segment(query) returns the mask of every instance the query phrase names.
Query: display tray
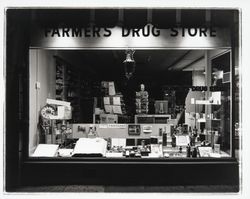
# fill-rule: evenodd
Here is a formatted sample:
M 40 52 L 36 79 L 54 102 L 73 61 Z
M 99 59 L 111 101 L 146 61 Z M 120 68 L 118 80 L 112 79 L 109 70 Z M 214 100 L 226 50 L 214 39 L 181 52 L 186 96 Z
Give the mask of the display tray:
M 47 155 L 41 151 L 38 156 L 37 150 L 35 152 L 31 157 L 34 158 L 71 158 L 79 157 L 84 158 L 103 158 L 107 159 L 120 158 L 125 159 L 129 158 L 134 159 L 152 159 L 159 158 L 157 159 L 182 158 L 180 159 L 191 158 L 195 159 L 204 158 L 230 158 L 230 155 L 224 151 L 219 149 L 214 149 L 210 146 L 203 146 L 199 145 L 193 146 L 182 146 L 184 145 L 174 147 L 170 145 L 166 146 L 162 146 L 162 144 L 153 144 L 133 146 L 125 146 L 125 143 L 122 143 L 123 146 L 118 146 L 119 144 L 111 147 L 107 150 L 107 143 L 103 140 L 103 144 L 99 141 L 103 139 L 91 139 L 90 145 L 86 145 L 89 143 L 84 143 L 89 140 L 84 138 L 83 137 L 82 141 L 86 141 L 80 145 L 76 145 L 76 147 L 72 148 L 58 148 L 57 151 L 53 150 L 54 156 L 50 155 L 50 156 Z M 44 147 L 41 148 L 47 151 L 45 147 L 44 149 L 45 144 L 41 145 L 40 143 L 37 148 L 37 149 L 41 149 L 40 145 Z M 96 142 L 98 145 L 93 146 Z
M 162 157 L 154 155 L 143 156 L 137 157 L 135 156 L 131 157 L 127 157 L 123 155 L 120 153 L 110 153 L 104 157 L 99 156 L 92 156 L 88 155 L 84 156 L 72 156 L 62 157 L 58 156 L 52 157 L 30 157 L 26 159 L 29 160 L 73 160 L 71 161 L 78 160 L 97 160 L 101 160 L 99 161 L 106 160 L 115 159 L 130 160 L 128 161 L 133 160 L 140 161 L 144 159 L 149 159 L 155 161 L 166 161 L 171 160 L 180 159 L 184 161 L 188 159 L 189 160 L 209 160 L 225 160 L 234 159 L 236 158 L 231 158 L 227 153 L 223 152 L 219 154 L 220 156 L 213 154 L 211 156 L 203 157 L 197 156 L 199 157 L 187 157 L 186 152 L 183 151 L 182 153 L 176 152 L 168 152 L 166 156 L 164 153 Z

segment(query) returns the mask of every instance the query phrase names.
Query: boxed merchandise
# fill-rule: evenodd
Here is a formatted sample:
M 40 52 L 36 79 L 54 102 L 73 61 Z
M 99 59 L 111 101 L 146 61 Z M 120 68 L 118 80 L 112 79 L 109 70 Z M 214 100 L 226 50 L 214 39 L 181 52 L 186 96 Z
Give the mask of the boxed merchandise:
M 148 98 L 148 92 L 146 91 L 139 91 L 141 92 L 136 92 L 136 98 L 135 102 L 136 106 L 136 113 L 138 113 L 147 114 L 148 112 L 148 103 L 149 105 Z
M 101 114 L 100 117 L 100 123 L 104 123 L 108 124 L 113 123 L 118 123 L 118 116 L 114 114 Z

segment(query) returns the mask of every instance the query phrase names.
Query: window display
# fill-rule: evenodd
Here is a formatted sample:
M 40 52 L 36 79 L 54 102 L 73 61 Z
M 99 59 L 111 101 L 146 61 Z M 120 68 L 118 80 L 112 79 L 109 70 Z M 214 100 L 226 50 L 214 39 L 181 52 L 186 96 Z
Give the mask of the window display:
M 222 55 L 211 59 L 211 64 L 206 65 L 204 57 L 200 66 L 191 63 L 201 54 L 208 55 L 213 51 L 192 50 L 192 60 L 184 66 L 169 67 L 169 63 L 173 61 L 176 56 L 182 57 L 186 50 L 130 50 L 85 50 L 77 51 L 30 50 L 30 56 L 36 51 L 45 60 L 52 61 L 45 72 L 42 65 L 32 65 L 37 62 L 36 57 L 30 57 L 34 61 L 30 63 L 30 76 L 33 72 L 38 71 L 38 78 L 29 84 L 40 82 L 40 89 L 30 89 L 30 96 L 36 92 L 36 96 L 43 95 L 38 104 L 30 111 L 38 115 L 37 119 L 31 117 L 32 123 L 38 123 L 29 133 L 30 140 L 29 147 L 30 157 L 48 157 L 61 158 L 68 157 L 123 158 L 159 158 L 167 160 L 173 158 L 210 158 L 231 157 L 232 151 L 230 125 L 230 82 L 230 50 L 222 51 Z M 74 62 L 73 57 L 84 57 L 80 62 Z M 38 80 L 45 75 L 50 81 Z M 134 65 L 130 70 L 128 63 Z M 166 56 L 171 53 L 172 57 Z
M 4 61 L 6 78 L 6 127 L 4 131 L 5 151 L 6 188 L 17 185 L 67 185 L 71 184 L 100 185 L 158 186 L 175 185 L 236 185 L 239 189 L 241 165 L 241 88 L 241 23 L 241 11 L 236 8 L 176 8 L 166 5 L 159 8 L 100 7 L 58 8 L 6 8 L 6 61 Z

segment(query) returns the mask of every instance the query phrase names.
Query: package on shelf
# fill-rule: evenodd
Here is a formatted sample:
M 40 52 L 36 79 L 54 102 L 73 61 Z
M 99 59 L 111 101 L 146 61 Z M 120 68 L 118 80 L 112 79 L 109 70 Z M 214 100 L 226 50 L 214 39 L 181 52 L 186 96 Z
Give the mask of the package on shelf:
M 112 105 L 104 105 L 104 109 L 106 113 L 113 113 L 113 110 Z
M 123 96 L 121 95 L 116 95 L 114 96 L 107 96 L 103 97 L 103 100 L 104 104 L 109 105 L 122 105 L 124 103 L 123 98 Z
M 116 94 L 115 89 L 115 87 L 114 82 L 109 82 L 108 87 L 109 85 L 109 95 L 113 96 L 114 95 Z
M 118 116 L 115 114 L 100 114 L 100 123 L 104 123 L 108 124 L 113 123 L 118 123 Z
M 123 106 L 125 105 L 104 105 L 104 109 L 106 113 L 119 114 L 124 114 L 126 111 L 125 107 Z
M 123 95 L 120 93 L 115 94 L 117 95 L 107 95 L 103 97 L 103 99 L 104 109 L 106 113 L 117 114 L 124 114 L 126 113 L 125 104 L 123 99 Z
M 105 95 L 109 95 L 113 96 L 116 95 L 115 86 L 114 82 L 112 80 L 111 82 L 107 81 L 102 81 L 101 83 L 101 87 Z
M 100 114 L 104 113 L 104 110 L 99 108 L 95 108 L 95 113 L 96 115 L 100 115 Z
M 113 113 L 116 114 L 122 114 L 122 109 L 120 105 L 117 106 L 115 105 L 112 106 L 113 110 Z

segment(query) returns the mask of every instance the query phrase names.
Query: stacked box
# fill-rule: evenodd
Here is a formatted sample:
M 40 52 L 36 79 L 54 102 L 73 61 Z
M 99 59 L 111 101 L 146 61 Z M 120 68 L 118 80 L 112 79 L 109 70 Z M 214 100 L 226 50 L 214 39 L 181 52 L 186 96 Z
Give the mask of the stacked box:
M 123 95 L 120 93 L 116 93 L 115 89 L 115 85 L 114 82 L 101 82 L 103 93 L 104 94 L 103 101 L 105 113 L 110 114 L 115 114 L 119 115 L 124 114 L 126 113 L 125 104 L 123 99 Z
M 112 96 L 116 95 L 115 86 L 114 82 L 112 81 L 110 82 L 104 81 L 101 82 L 101 86 L 102 92 L 106 95 L 104 96 L 110 95 L 108 96 Z
M 118 94 L 114 96 L 104 96 L 103 99 L 104 105 L 104 109 L 106 113 L 119 114 L 124 114 L 126 113 L 125 104 L 123 99 L 123 95 L 119 94 Z
M 148 103 L 149 105 L 148 98 L 148 92 L 146 91 L 139 91 L 141 92 L 136 92 L 136 113 L 139 114 L 147 114 L 148 112 Z

